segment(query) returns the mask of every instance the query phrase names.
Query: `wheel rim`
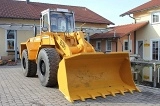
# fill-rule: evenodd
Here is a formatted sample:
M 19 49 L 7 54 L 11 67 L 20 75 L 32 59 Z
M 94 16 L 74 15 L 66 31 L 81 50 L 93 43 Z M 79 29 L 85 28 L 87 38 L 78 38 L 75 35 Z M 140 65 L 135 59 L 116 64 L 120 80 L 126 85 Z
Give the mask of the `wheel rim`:
M 40 65 L 40 70 L 42 75 L 44 76 L 46 72 L 46 66 L 43 60 L 41 60 Z
M 24 57 L 22 60 L 23 68 L 26 69 L 26 62 Z

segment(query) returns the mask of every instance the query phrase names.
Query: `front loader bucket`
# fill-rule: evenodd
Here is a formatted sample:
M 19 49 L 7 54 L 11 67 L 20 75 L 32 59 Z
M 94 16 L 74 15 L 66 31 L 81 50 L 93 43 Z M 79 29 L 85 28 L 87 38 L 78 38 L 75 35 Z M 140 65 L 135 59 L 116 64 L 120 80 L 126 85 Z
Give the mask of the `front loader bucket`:
M 101 96 L 105 98 L 107 96 L 105 95 L 110 95 L 115 96 L 116 93 L 120 93 L 120 94 L 124 95 L 124 92 L 128 92 L 133 93 L 134 89 L 135 90 L 140 92 L 138 88 L 136 86 L 132 78 L 131 67 L 130 63 L 129 54 L 127 53 L 119 53 L 101 54 L 97 53 L 91 54 L 85 53 L 87 54 L 82 54 L 74 55 L 70 57 L 64 57 L 60 63 L 59 65 L 58 76 L 58 82 L 60 91 L 65 95 L 66 99 L 72 102 L 75 100 L 80 100 L 85 101 L 86 98 L 89 98 L 96 99 L 96 97 Z

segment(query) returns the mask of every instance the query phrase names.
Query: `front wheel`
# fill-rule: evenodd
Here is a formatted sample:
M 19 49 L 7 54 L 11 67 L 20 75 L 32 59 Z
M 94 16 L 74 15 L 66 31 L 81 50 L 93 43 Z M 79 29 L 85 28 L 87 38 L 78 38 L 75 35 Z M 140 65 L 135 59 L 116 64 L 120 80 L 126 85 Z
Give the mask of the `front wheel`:
M 57 72 L 59 67 L 60 57 L 56 50 L 53 48 L 43 48 L 45 49 L 41 49 L 38 56 L 37 69 L 38 76 L 42 85 L 48 87 L 50 87 L 57 86 L 58 82 L 57 84 Z

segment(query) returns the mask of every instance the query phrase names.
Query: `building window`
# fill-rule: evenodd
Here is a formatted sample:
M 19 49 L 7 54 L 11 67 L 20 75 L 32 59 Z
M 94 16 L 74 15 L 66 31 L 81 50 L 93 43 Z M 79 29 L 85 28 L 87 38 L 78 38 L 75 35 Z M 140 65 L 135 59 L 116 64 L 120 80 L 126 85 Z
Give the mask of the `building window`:
M 129 44 L 128 41 L 129 40 L 124 40 L 123 46 L 123 50 L 126 51 L 132 52 L 132 41 L 131 39 Z M 130 44 L 130 49 L 129 47 Z
M 160 12 L 155 12 L 157 13 L 153 13 L 152 16 L 152 23 L 159 23 L 160 21 Z
M 106 43 L 106 52 L 111 52 L 112 44 L 112 42 L 107 40 Z
M 7 51 L 14 51 L 15 49 L 15 45 L 16 31 L 14 30 L 7 30 L 6 41 Z
M 160 41 L 158 40 L 154 40 L 156 41 L 152 41 L 152 60 L 160 60 Z
M 124 44 L 124 50 L 129 50 L 128 45 L 128 41 L 125 41 Z
M 96 51 L 101 51 L 101 41 L 96 41 Z

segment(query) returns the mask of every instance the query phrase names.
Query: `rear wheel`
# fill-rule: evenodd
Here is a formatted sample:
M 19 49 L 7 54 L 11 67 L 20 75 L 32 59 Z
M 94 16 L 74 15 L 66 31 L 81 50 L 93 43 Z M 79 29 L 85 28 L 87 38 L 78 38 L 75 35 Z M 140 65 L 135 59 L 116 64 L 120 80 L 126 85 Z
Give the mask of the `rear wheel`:
M 36 62 L 34 61 L 28 60 L 28 52 L 25 48 L 22 53 L 22 58 L 21 63 L 22 69 L 24 76 L 28 77 L 32 77 L 36 76 L 37 68 Z
M 60 57 L 56 50 L 53 48 L 43 48 L 45 49 L 41 49 L 38 56 L 37 69 L 38 76 L 42 85 L 48 87 L 58 86 L 57 85 L 57 73 L 59 65 L 60 59 Z

